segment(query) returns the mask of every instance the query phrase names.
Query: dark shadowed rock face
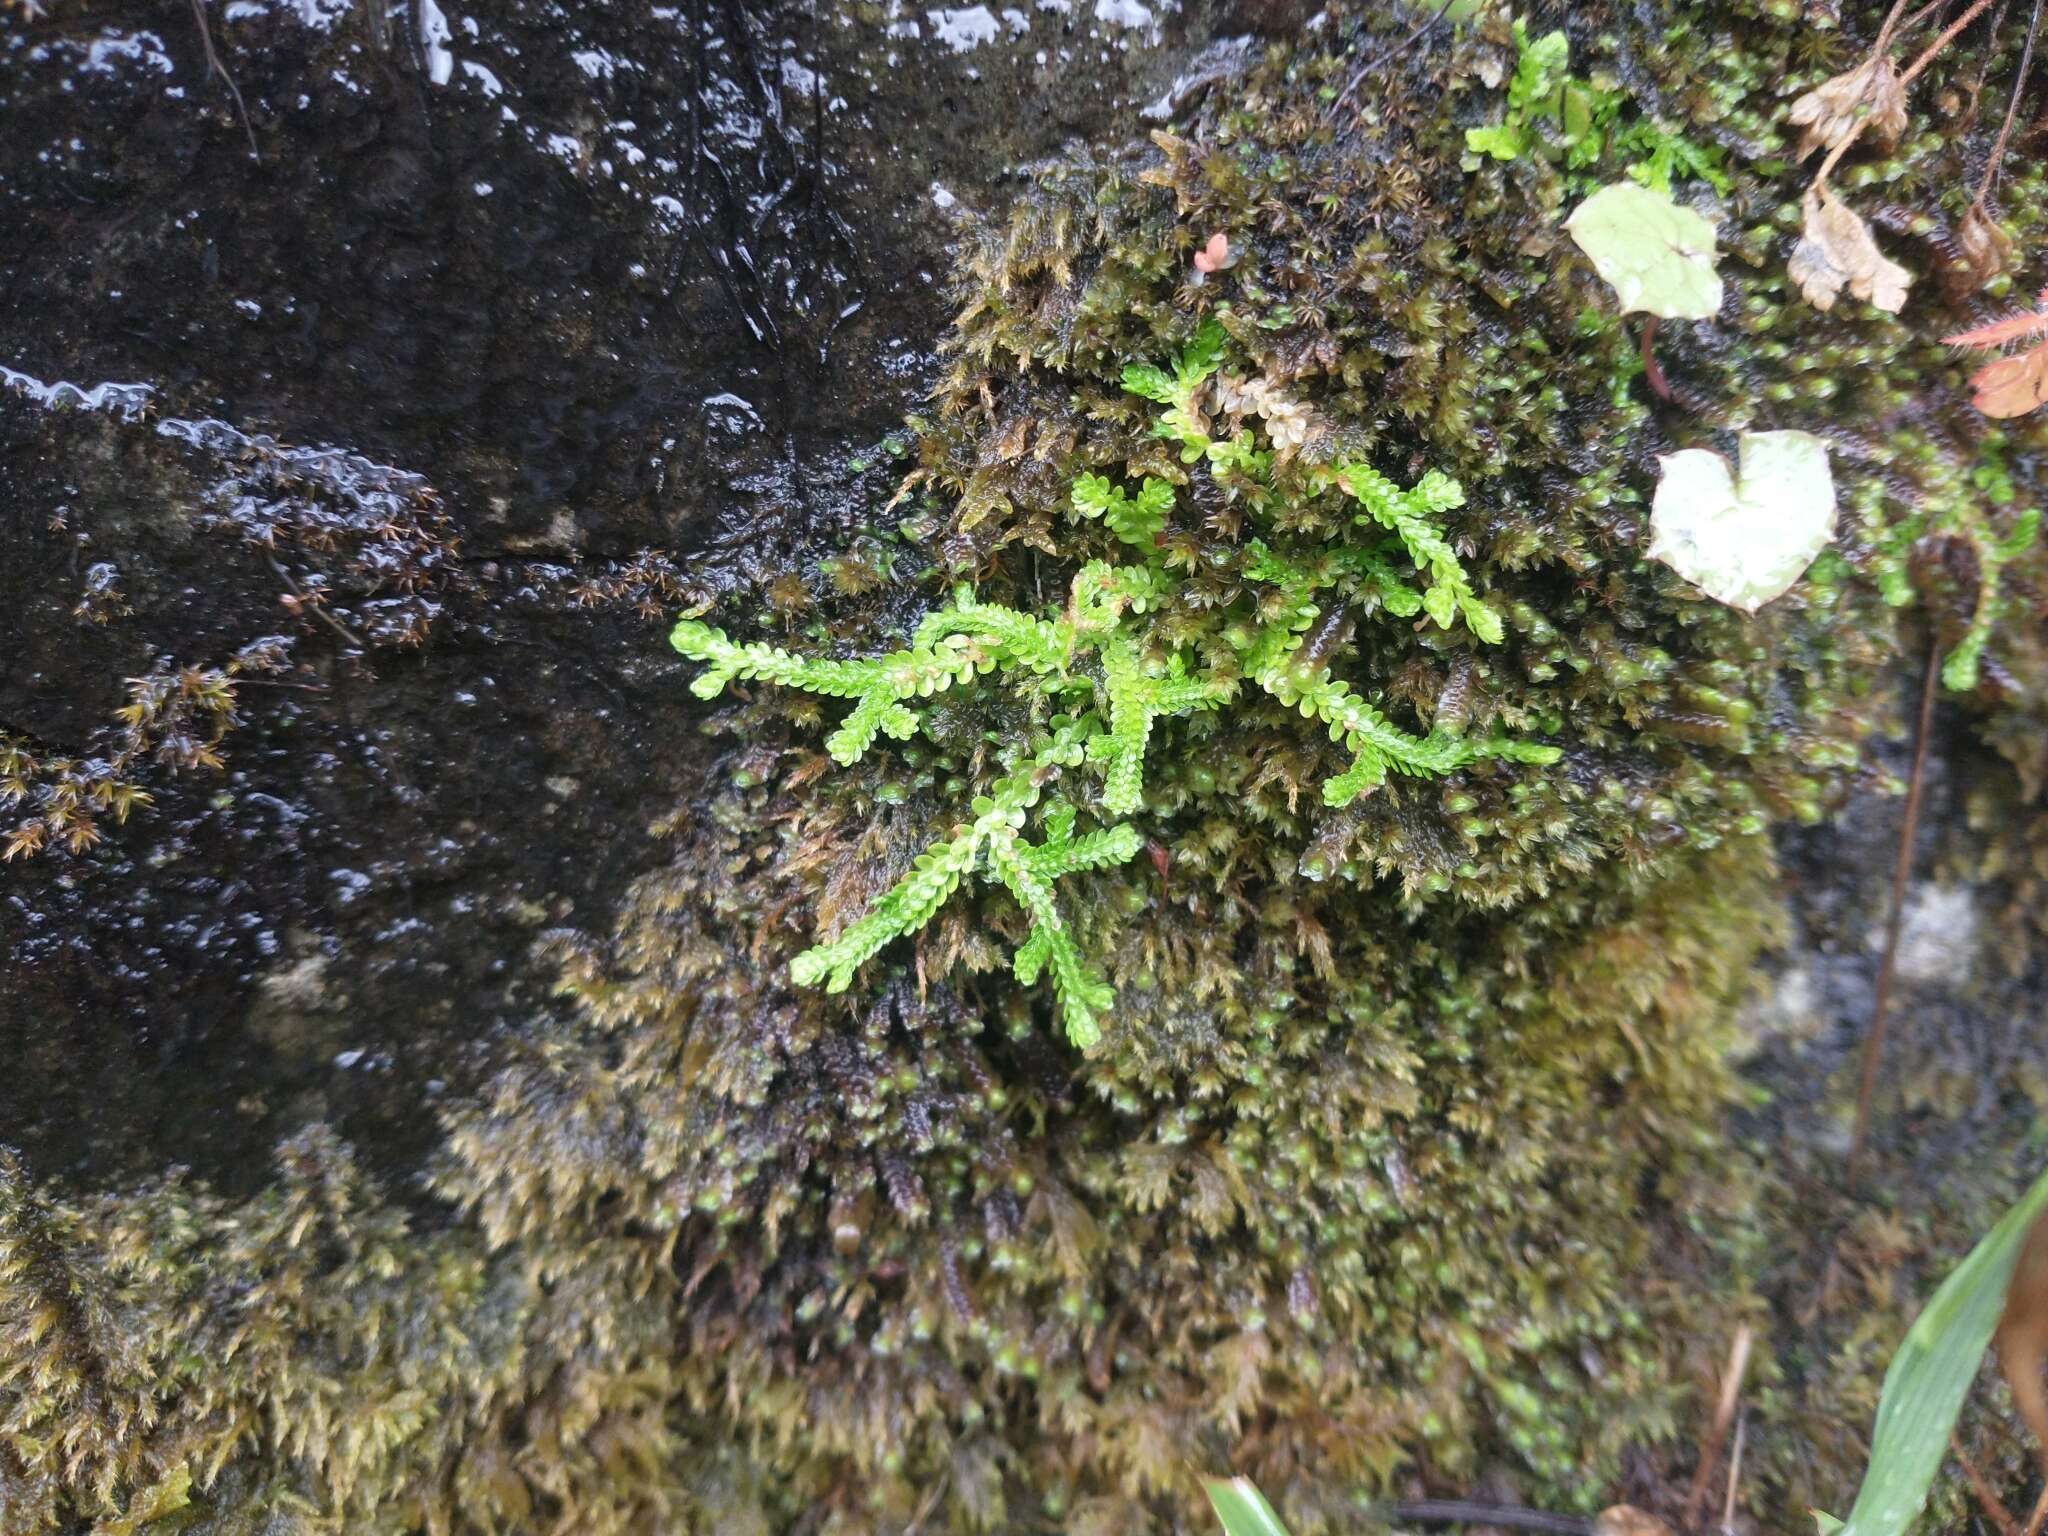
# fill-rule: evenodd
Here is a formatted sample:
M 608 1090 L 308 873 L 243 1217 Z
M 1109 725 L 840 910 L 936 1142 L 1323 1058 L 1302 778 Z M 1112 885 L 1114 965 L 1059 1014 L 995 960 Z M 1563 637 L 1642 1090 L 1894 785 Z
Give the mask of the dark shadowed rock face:
M 910 409 L 930 379 L 952 221 L 1072 135 L 1127 134 L 1209 23 L 1070 10 L 816 13 L 806 6 L 501 6 L 372 31 L 370 8 L 310 1 L 212 8 L 213 43 L 242 100 L 213 78 L 188 8 L 66 4 L 45 20 L 0 19 L 0 507 L 6 648 L 0 727 L 57 758 L 101 755 L 132 676 L 223 665 L 254 640 L 283 637 L 284 669 L 240 683 L 222 771 L 146 766 L 135 782 L 156 800 L 86 853 L 14 861 L 0 889 L 0 1038 L 17 1067 L 0 1080 L 0 1127 L 42 1167 L 96 1181 L 182 1161 L 232 1186 L 260 1176 L 275 1138 L 311 1116 L 337 1117 L 383 1167 L 407 1169 L 430 1134 L 425 1105 L 468 1082 L 492 1034 L 547 1007 L 553 967 L 531 958 L 537 935 L 564 923 L 605 929 L 618 891 L 648 860 L 645 826 L 687 788 L 699 738 L 657 623 L 674 593 L 607 574 L 645 548 L 688 560 L 696 583 L 756 585 L 844 537 L 891 483 L 847 468 Z

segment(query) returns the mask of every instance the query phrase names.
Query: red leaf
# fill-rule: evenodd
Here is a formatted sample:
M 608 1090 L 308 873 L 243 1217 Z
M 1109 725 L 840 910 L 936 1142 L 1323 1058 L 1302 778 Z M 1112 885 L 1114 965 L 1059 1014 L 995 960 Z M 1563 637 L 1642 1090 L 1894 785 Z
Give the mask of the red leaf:
M 2019 355 L 2000 358 L 1987 364 L 1972 376 L 1973 403 L 1980 412 L 1993 418 L 2009 418 L 2027 414 L 2048 402 L 2048 342 Z M 2048 326 L 2048 316 L 2037 317 Z
M 2012 342 L 2048 336 L 2048 289 L 2044 289 L 2038 299 L 2044 307 L 2039 311 L 2017 313 L 1999 321 L 1967 331 L 1942 338 L 1946 344 L 1985 350 L 2000 348 Z

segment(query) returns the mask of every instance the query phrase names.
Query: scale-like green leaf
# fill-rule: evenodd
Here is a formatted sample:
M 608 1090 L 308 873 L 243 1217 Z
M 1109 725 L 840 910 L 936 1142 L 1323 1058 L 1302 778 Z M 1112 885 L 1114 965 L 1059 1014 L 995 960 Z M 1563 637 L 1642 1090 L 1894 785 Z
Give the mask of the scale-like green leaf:
M 1133 499 L 1103 476 L 1084 472 L 1074 481 L 1070 501 L 1076 513 L 1086 519 L 1106 518 L 1107 524 L 1120 540 L 1150 555 L 1174 503 L 1174 491 L 1170 484 L 1149 476 L 1144 478 L 1139 494 Z
M 1161 404 L 1172 404 L 1176 397 L 1176 389 L 1170 376 L 1157 366 L 1146 364 L 1130 364 L 1123 369 L 1122 382 L 1125 390 Z
M 1097 1042 L 1115 995 L 1061 915 L 1056 882 L 1132 859 L 1145 841 L 1136 827 L 1121 822 L 1076 835 L 1077 806 L 1065 798 L 1046 809 L 1042 842 L 1025 840 L 1030 811 L 1061 774 L 1091 763 L 1103 771 L 1097 819 L 1142 814 L 1147 749 L 1157 721 L 1224 706 L 1248 679 L 1323 726 L 1354 755 L 1350 768 L 1324 785 L 1327 802 L 1343 805 L 1396 773 L 1439 777 L 1483 757 L 1547 764 L 1558 749 L 1502 739 L 1405 733 L 1331 675 L 1326 659 L 1298 670 L 1292 660 L 1325 603 L 1332 615 L 1427 614 L 1442 629 L 1459 620 L 1477 643 L 1501 641 L 1503 621 L 1475 592 L 1441 520 L 1465 500 L 1458 482 L 1433 470 L 1405 490 L 1361 461 L 1343 460 L 1280 472 L 1276 446 L 1260 447 L 1256 423 L 1228 412 L 1230 437 L 1213 439 L 1208 381 L 1223 365 L 1230 341 L 1213 315 L 1198 326 L 1169 368 L 1136 363 L 1124 370 L 1124 387 L 1161 405 L 1153 433 L 1180 446 L 1183 462 L 1207 465 L 1211 487 L 1245 506 L 1271 536 L 1329 523 L 1326 511 L 1305 519 L 1306 502 L 1341 493 L 1367 538 L 1359 544 L 1311 541 L 1284 556 L 1253 539 L 1243 575 L 1278 588 L 1250 595 L 1238 617 L 1216 613 L 1215 646 L 1190 647 L 1179 632 L 1218 604 L 1240 604 L 1226 579 L 1210 590 L 1182 579 L 1163 539 L 1177 503 L 1173 482 L 1142 475 L 1135 494 L 1102 473 L 1079 474 L 1068 497 L 1075 518 L 1102 521 L 1138 560 L 1089 560 L 1072 577 L 1064 605 L 1028 612 L 980 599 L 969 584 L 915 626 L 908 647 L 875 658 L 807 658 L 764 642 L 740 642 L 691 617 L 677 622 L 673 647 L 704 665 L 691 690 L 709 700 L 735 679 L 754 679 L 854 703 L 825 744 L 836 762 L 856 763 L 881 739 L 909 740 L 922 726 L 912 703 L 998 675 L 984 702 L 1026 690 L 1052 735 L 1034 750 L 1005 752 L 1006 773 L 849 925 L 791 958 L 793 982 L 838 993 L 889 944 L 922 930 L 970 880 L 1000 883 L 1028 916 L 1031 931 L 1013 959 L 1020 984 L 1051 980 L 1067 1037 L 1084 1050 Z M 1562 59 L 1562 34 L 1535 47 L 1525 87 L 1542 86 L 1546 58 Z M 1428 580 L 1419 592 L 1397 568 L 1403 554 Z

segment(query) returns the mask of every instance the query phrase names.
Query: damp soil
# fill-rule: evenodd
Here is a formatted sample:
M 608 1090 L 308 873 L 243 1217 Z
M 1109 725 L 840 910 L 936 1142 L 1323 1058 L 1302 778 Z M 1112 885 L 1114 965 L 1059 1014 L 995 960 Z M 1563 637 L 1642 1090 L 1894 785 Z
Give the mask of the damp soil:
M 241 682 L 221 770 L 145 768 L 151 803 L 88 850 L 11 861 L 0 878 L 0 1135 L 44 1175 L 100 1187 L 182 1164 L 230 1191 L 263 1179 L 280 1136 L 326 1118 L 403 1183 L 434 1141 L 434 1103 L 474 1083 L 499 1041 L 553 1009 L 550 933 L 606 930 L 626 884 L 656 860 L 648 825 L 687 795 L 706 758 L 681 664 L 663 645 L 665 578 L 729 590 L 808 568 L 868 515 L 887 480 L 859 470 L 935 376 L 945 253 L 957 220 L 1000 203 L 1015 172 L 1077 140 L 1126 140 L 1202 49 L 1223 37 L 1295 24 L 1292 14 L 1041 0 L 1017 10 L 711 3 L 364 7 L 337 0 L 230 0 L 199 31 L 192 6 L 59 0 L 39 16 L 0 6 L 0 424 L 0 729 L 50 757 L 93 758 L 136 676 L 220 664 L 271 636 L 285 667 Z

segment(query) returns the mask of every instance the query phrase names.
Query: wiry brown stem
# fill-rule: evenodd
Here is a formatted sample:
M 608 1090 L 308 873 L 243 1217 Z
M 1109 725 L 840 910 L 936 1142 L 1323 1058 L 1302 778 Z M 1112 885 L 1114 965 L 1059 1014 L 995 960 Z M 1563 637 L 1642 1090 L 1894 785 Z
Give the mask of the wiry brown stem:
M 2001 1536 L 2021 1536 L 2021 1529 L 1965 1450 L 1958 1435 L 1952 1431 L 1950 1437 L 1950 1447 L 1964 1473 L 1965 1479 L 1984 1514 L 1991 1520 Z
M 1993 0 L 1975 0 L 1968 9 L 1945 29 L 1914 61 L 1899 77 L 1898 85 L 1901 92 L 1910 85 L 1954 38 L 1989 7 Z M 1811 185 L 1816 188 L 1824 187 L 1829 174 L 1858 139 L 1871 119 L 1867 114 L 1855 123 L 1839 142 L 1833 146 L 1819 168 Z
M 1735 1420 L 1740 1401 L 1740 1392 L 1753 1342 L 1753 1332 L 1746 1323 L 1737 1326 L 1723 1377 L 1715 1414 L 1688 1492 L 1683 1523 L 1688 1528 L 1694 1526 L 1712 1474 L 1717 1464 L 1730 1427 Z
M 1972 204 L 1973 209 L 1981 213 L 1997 178 L 2016 119 L 2021 99 L 2030 70 L 2042 11 L 2042 0 L 2034 0 L 2030 20 L 2006 113 Z
M 1878 35 L 1871 47 L 1868 58 L 1874 59 L 1882 55 L 1890 42 L 1906 4 L 1906 0 L 1895 0 L 1882 24 Z M 1921 12 L 1916 13 L 1914 20 L 1926 10 L 1925 6 Z
M 1992 0 L 1976 0 L 1971 6 L 1936 38 L 1900 76 L 1900 85 L 1902 89 L 1912 83 L 1947 45 L 1988 7 Z
M 1735 1438 L 1730 1457 L 1730 1467 L 1723 1505 L 1721 1529 L 1725 1536 L 1732 1536 L 1741 1483 L 1741 1476 L 1746 1434 L 1746 1416 L 1737 1420 Z
M 1442 4 L 1430 14 L 1397 44 L 1361 64 L 1350 78 L 1332 106 L 1333 110 L 1351 97 L 1369 72 L 1383 66 L 1415 44 L 1427 31 L 1441 20 L 1451 7 L 1453 0 L 1442 0 Z
M 217 54 L 212 39 L 204 7 L 204 0 L 191 0 L 191 6 L 201 42 L 209 74 L 220 77 L 233 99 L 239 120 L 247 138 L 252 158 L 260 160 L 260 152 L 246 106 L 238 85 Z
M 1920 23 L 1929 16 L 1947 8 L 1954 0 L 1930 0 L 1905 20 L 1897 28 L 1896 35 L 1903 36 L 1918 27 Z
M 1863 1045 L 1858 1096 L 1848 1162 L 1848 1177 L 1854 1184 L 1867 1136 L 1877 1071 L 1882 1054 L 1906 885 L 1911 873 L 1917 824 L 1921 807 L 1939 661 L 1939 641 L 1931 634 L 1918 714 L 1917 739 L 1892 880 L 1885 941 L 1878 976 L 1872 1014 Z

